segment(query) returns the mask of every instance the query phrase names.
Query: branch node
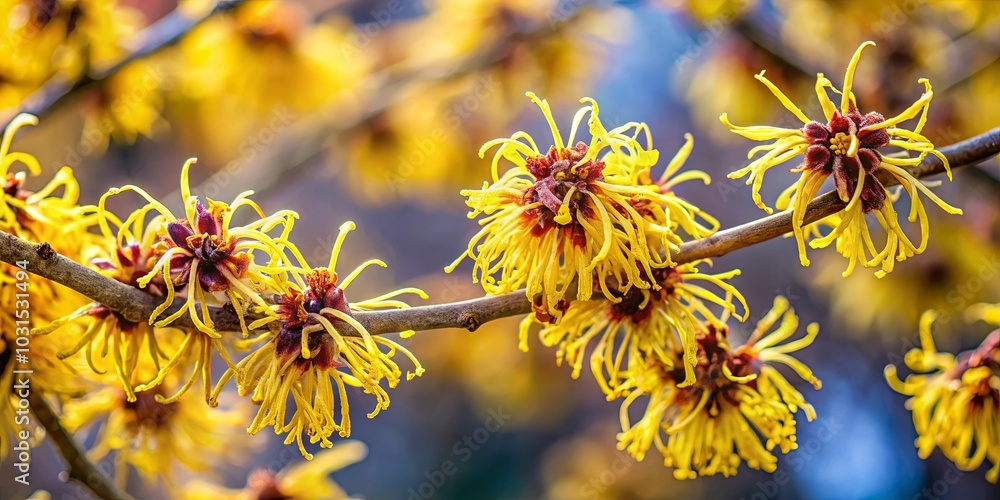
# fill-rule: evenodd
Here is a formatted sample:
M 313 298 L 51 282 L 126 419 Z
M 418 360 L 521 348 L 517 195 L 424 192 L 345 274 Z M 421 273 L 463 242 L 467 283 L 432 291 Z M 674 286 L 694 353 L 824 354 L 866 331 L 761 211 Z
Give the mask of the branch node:
M 470 311 L 464 313 L 460 322 L 462 326 L 471 332 L 475 331 L 481 326 L 482 322 L 477 313 Z
M 36 249 L 36 255 L 43 260 L 47 260 L 53 257 L 56 253 L 48 242 L 41 242 Z

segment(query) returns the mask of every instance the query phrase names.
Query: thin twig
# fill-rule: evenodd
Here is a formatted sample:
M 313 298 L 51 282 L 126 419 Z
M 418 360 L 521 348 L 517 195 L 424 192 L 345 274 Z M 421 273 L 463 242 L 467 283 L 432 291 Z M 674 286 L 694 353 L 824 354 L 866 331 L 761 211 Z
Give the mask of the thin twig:
M 76 481 L 86 487 L 99 498 L 107 500 L 132 500 L 133 497 L 117 488 L 109 478 L 102 474 L 87 457 L 85 453 L 61 424 L 58 417 L 41 394 L 36 390 L 31 390 L 27 398 L 32 412 L 45 429 L 48 437 L 54 443 L 60 454 L 67 462 L 69 478 Z
M 345 119 L 342 102 L 337 99 L 291 125 L 281 132 L 275 143 L 256 156 L 254 160 L 240 169 L 239 185 L 259 193 L 267 190 L 297 174 L 328 149 L 332 141 L 349 133 L 370 122 L 397 104 L 418 95 L 432 85 L 460 79 L 502 61 L 511 55 L 516 47 L 547 38 L 572 25 L 593 7 L 584 6 L 557 22 L 546 22 L 528 29 L 512 30 L 498 37 L 494 43 L 475 51 L 457 64 L 444 68 L 438 66 L 414 69 L 405 62 L 385 69 L 369 77 L 377 89 L 373 96 L 366 98 L 367 104 L 355 115 Z
M 28 271 L 66 286 L 117 311 L 130 321 L 145 321 L 161 299 L 143 291 L 108 278 L 76 262 L 55 253 L 47 243 L 30 243 L 0 231 L 0 260 L 11 263 L 21 260 L 28 260 Z M 522 289 L 510 293 L 458 302 L 387 311 L 355 311 L 354 316 L 371 334 L 383 334 L 409 330 L 426 330 L 444 328 L 464 328 L 472 331 L 488 321 L 531 312 L 531 305 Z M 791 212 L 786 211 L 716 233 L 711 236 L 682 244 L 672 260 L 679 264 L 719 256 L 792 232 Z M 940 149 L 953 169 L 978 163 L 1000 153 L 1000 126 L 988 132 Z M 844 205 L 835 192 L 829 192 L 811 201 L 805 217 L 805 223 L 814 222 L 839 211 Z M 239 331 L 240 322 L 231 308 L 212 307 L 210 312 L 217 329 L 221 331 Z M 928 155 L 922 163 L 910 171 L 915 177 L 928 177 L 944 172 L 943 164 L 936 156 Z M 189 316 L 182 315 L 173 326 L 192 326 Z M 179 310 L 185 299 L 177 299 L 167 312 Z M 896 185 L 895 179 L 882 178 L 886 186 Z
M 68 81 L 60 77 L 54 77 L 24 100 L 20 109 L 6 118 L 5 123 L 21 112 L 32 114 L 41 118 L 93 84 L 104 81 L 116 74 L 123 68 L 139 59 L 146 57 L 176 43 L 179 39 L 217 12 L 231 9 L 246 0 L 230 0 L 219 2 L 215 7 L 203 15 L 195 18 L 188 17 L 177 9 L 145 28 L 123 45 L 136 47 L 118 62 L 113 65 L 85 75 L 77 81 Z

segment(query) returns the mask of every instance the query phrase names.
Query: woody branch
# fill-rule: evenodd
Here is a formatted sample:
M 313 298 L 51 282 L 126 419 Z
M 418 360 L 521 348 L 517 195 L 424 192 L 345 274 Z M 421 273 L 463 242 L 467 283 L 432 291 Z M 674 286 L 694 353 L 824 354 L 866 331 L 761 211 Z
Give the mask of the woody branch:
M 28 260 L 28 271 L 74 290 L 116 311 L 131 322 L 147 321 L 153 310 L 163 300 L 141 290 L 106 277 L 83 265 L 54 252 L 46 242 L 36 244 L 22 240 L 12 235 L 0 232 L 0 260 L 9 263 Z M 508 293 L 456 302 L 395 310 L 354 312 L 354 318 L 372 334 L 384 334 L 407 330 L 428 330 L 446 328 L 464 328 L 472 332 L 483 324 L 497 319 L 529 313 L 532 308 L 523 289 Z M 673 257 L 675 263 L 680 264 L 723 255 L 792 232 L 792 216 L 789 210 L 719 232 L 711 236 L 682 244 Z M 1000 127 L 974 137 L 940 149 L 953 169 L 976 164 L 1000 153 Z M 805 224 L 815 222 L 845 208 L 837 193 L 832 191 L 816 197 L 810 204 L 805 216 Z M 239 319 L 231 308 L 212 307 L 210 313 L 218 331 L 240 331 Z M 921 164 L 910 171 L 916 177 L 924 178 L 944 173 L 944 165 L 936 156 L 928 155 Z M 192 326 L 190 316 L 183 315 L 174 322 L 174 326 Z M 180 309 L 185 301 L 178 298 L 166 314 Z M 894 178 L 882 178 L 883 185 L 890 186 L 897 184 Z

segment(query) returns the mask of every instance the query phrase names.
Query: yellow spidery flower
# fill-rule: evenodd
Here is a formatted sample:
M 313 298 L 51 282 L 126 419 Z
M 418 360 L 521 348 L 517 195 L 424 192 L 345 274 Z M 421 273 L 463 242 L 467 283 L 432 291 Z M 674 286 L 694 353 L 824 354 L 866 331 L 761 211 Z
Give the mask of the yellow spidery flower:
M 264 469 L 255 470 L 248 476 L 246 486 L 241 489 L 227 488 L 200 480 L 194 480 L 183 487 L 182 496 L 183 500 L 255 500 L 267 498 L 279 498 L 299 500 L 347 500 L 351 498 L 338 484 L 328 477 L 331 473 L 361 461 L 367 456 L 368 449 L 362 442 L 351 440 L 346 440 L 336 444 L 333 448 L 321 452 L 311 461 L 296 463 L 283 469 L 277 473 Z
M 34 243 L 47 242 L 50 250 L 75 259 L 98 242 L 99 238 L 86 230 L 95 220 L 93 208 L 78 206 L 80 189 L 71 169 L 63 167 L 38 192 L 25 189 L 27 174 L 40 175 L 42 170 L 37 159 L 29 153 L 12 150 L 12 145 L 15 133 L 24 126 L 37 124 L 37 117 L 21 113 L 9 123 L 0 142 L 0 231 Z M 71 312 L 88 301 L 82 295 L 45 279 L 35 276 L 26 281 L 17 277 L 26 270 L 12 264 L 0 263 L 0 331 L 10 347 L 18 337 L 28 336 L 32 326 L 45 324 Z M 56 336 L 43 338 L 32 336 L 31 353 L 32 385 L 54 395 L 64 396 L 80 392 L 84 383 L 73 376 L 78 364 L 74 361 L 58 359 L 57 354 L 69 348 L 81 331 L 72 330 Z M 24 293 L 30 294 L 30 317 L 14 314 L 25 309 L 17 304 L 25 301 Z M 2 371 L 13 369 L 16 363 L 8 358 Z M 0 426 L 0 434 L 7 434 L 6 425 L 13 425 L 13 419 Z M 0 357 L 13 355 L 11 347 L 4 350 Z M 7 405 L 10 401 L 0 393 L 2 404 Z
M 134 387 L 137 382 L 133 375 L 141 359 L 149 360 L 159 372 L 161 360 L 171 358 L 161 348 L 157 340 L 157 332 L 175 336 L 180 330 L 155 328 L 146 321 L 132 322 L 103 304 L 92 302 L 44 327 L 35 328 L 32 333 L 38 335 L 46 335 L 71 322 L 81 322 L 87 326 L 73 348 L 58 355 L 63 360 L 83 350 L 86 361 L 95 373 L 102 374 L 106 371 L 98 367 L 94 361 L 93 352 L 97 348 L 101 359 L 106 358 L 110 349 L 116 374 L 130 402 L 135 401 Z M 108 232 L 104 238 L 109 250 L 99 249 L 93 256 L 83 255 L 81 260 L 102 274 L 123 283 L 139 288 L 139 278 L 146 275 L 164 253 L 167 245 L 161 241 L 157 231 L 167 220 L 161 215 L 156 215 L 147 223 L 147 217 L 154 207 L 148 205 L 130 216 L 131 225 L 126 227 L 118 217 L 106 209 L 101 212 L 102 218 L 118 227 L 117 237 Z M 166 284 L 158 274 L 145 288 L 147 292 L 162 298 L 166 295 Z M 141 355 L 142 343 L 146 343 L 146 355 Z
M 632 154 L 619 150 L 614 150 L 604 157 L 605 167 L 604 174 L 607 182 L 631 186 L 650 187 L 658 196 L 649 196 L 644 193 L 629 201 L 638 212 L 655 224 L 669 228 L 673 234 L 667 234 L 668 241 L 677 245 L 653 247 L 650 256 L 657 264 L 670 265 L 668 250 L 673 252 L 682 241 L 676 231 L 683 230 L 692 238 L 697 239 L 711 235 L 719 229 L 719 221 L 688 201 L 676 195 L 673 191 L 677 185 L 690 180 L 699 180 L 708 185 L 711 181 L 710 176 L 703 171 L 695 170 L 680 171 L 694 147 L 694 140 L 691 134 L 684 134 L 685 142 L 666 166 L 658 178 L 654 181 L 652 171 L 658 160 L 658 151 L 653 148 L 651 132 L 646 123 L 636 124 L 632 139 L 637 142 L 641 133 L 645 136 L 645 154 Z M 667 258 L 659 260 L 661 254 Z
M 265 285 L 273 285 L 272 268 L 254 265 L 253 252 L 257 250 L 267 253 L 271 266 L 283 255 L 281 246 L 267 233 L 277 226 L 290 227 L 297 214 L 286 209 L 267 217 L 257 204 L 248 198 L 253 191 L 241 192 L 230 205 L 207 198 L 207 206 L 192 194 L 188 176 L 190 167 L 196 160 L 192 158 L 183 165 L 181 176 L 181 194 L 186 217 L 178 219 L 163 205 L 137 186 L 130 185 L 110 190 L 100 199 L 99 214 L 106 215 L 105 204 L 107 198 L 125 191 L 135 191 L 148 201 L 148 205 L 129 216 L 121 227 L 130 226 L 134 219 L 152 210 L 159 212 L 165 221 L 158 229 L 162 240 L 168 247 L 148 272 L 136 281 L 142 288 L 161 276 L 166 289 L 165 301 L 153 311 L 149 321 L 156 326 L 165 326 L 187 312 L 199 331 L 215 339 L 220 338 L 205 307 L 217 295 L 224 296 L 233 306 L 240 319 L 244 336 L 249 334 L 243 319 L 250 302 L 263 307 L 269 306 L 260 295 Z M 231 223 L 235 211 L 244 206 L 253 209 L 260 218 L 244 226 L 233 227 Z M 178 292 L 186 295 L 185 307 L 164 318 L 157 320 L 171 304 Z M 100 217 L 100 225 L 105 237 L 112 237 L 107 217 Z M 123 240 L 126 236 L 120 231 L 117 239 Z
M 656 160 L 657 151 L 646 151 L 628 131 L 643 129 L 643 124 L 630 123 L 608 131 L 600 121 L 597 103 L 589 98 L 581 99 L 586 105 L 575 114 L 567 140 L 563 140 L 548 103 L 529 92 L 527 96 L 538 105 L 549 124 L 554 143 L 546 152 L 540 150 L 532 137 L 524 132 L 517 132 L 510 137 L 488 141 L 480 150 L 481 158 L 491 148 L 498 147 L 492 163 L 492 184 L 485 182 L 482 189 L 461 191 L 471 209 L 470 218 L 485 214 L 479 225 L 484 227 L 472 238 L 465 253 L 445 270 L 451 273 L 466 256 L 474 261 L 473 277 L 490 295 L 509 292 L 524 286 L 540 321 L 557 321 L 567 306 L 566 295 L 571 284 L 578 276 L 576 299 L 585 301 L 592 296 L 594 283 L 590 278 L 592 272 L 608 300 L 619 300 L 608 286 L 607 279 L 613 277 L 621 289 L 657 287 L 643 278 L 652 274 L 652 264 L 669 261 L 669 255 L 656 261 L 651 255 L 650 242 L 666 247 L 674 245 L 671 229 L 655 223 L 638 211 L 634 205 L 650 203 L 658 204 L 663 197 L 655 186 L 624 182 L 626 176 L 605 177 L 606 161 L 599 156 L 607 150 L 617 164 L 626 162 L 620 155 L 637 158 L 642 165 L 652 165 Z M 585 117 L 591 137 L 590 143 L 573 142 Z M 505 159 L 515 166 L 499 175 L 500 159 Z
M 795 413 L 802 408 L 810 421 L 815 417 L 815 412 L 802 396 L 770 363 L 778 362 L 786 365 L 818 389 L 821 385 L 809 368 L 788 354 L 810 345 L 818 333 L 818 325 L 810 323 L 803 338 L 778 346 L 797 330 L 799 320 L 783 297 L 776 297 L 772 310 L 760 321 L 745 345 L 732 349 L 728 340 L 728 329 L 708 321 L 697 338 L 698 348 L 697 383 L 687 387 L 680 387 L 681 374 L 670 365 L 653 358 L 629 366 L 629 377 L 618 390 L 628 394 L 622 403 L 620 415 L 623 432 L 619 436 L 619 447 L 641 461 L 653 443 L 664 457 L 664 465 L 674 468 L 674 478 L 684 479 L 717 474 L 734 475 L 744 459 L 749 467 L 774 472 L 777 461 L 772 449 L 777 448 L 786 453 L 797 447 Z M 642 418 L 633 423 L 628 410 L 641 396 L 649 398 Z M 766 333 L 780 320 L 780 324 L 772 333 Z
M 37 117 L 23 113 L 16 116 L 8 125 L 0 142 L 0 188 L 0 230 L 34 241 L 49 241 L 58 252 L 71 254 L 86 242 L 86 238 L 76 241 L 64 241 L 53 236 L 87 227 L 94 222 L 93 214 L 88 214 L 88 208 L 78 206 L 80 188 L 69 166 L 61 168 L 48 183 L 37 192 L 26 191 L 23 186 L 29 172 L 33 176 L 41 175 L 41 166 L 35 157 L 25 152 L 11 151 L 14 134 L 25 125 L 38 125 Z M 27 170 L 12 172 L 12 167 L 19 163 Z M 54 194 L 61 189 L 60 197 Z
M 678 385 L 683 388 L 695 383 L 697 359 L 696 335 L 703 329 L 702 318 L 714 318 L 699 298 L 721 306 L 729 313 L 736 314 L 735 297 L 743 307 L 745 320 L 747 306 L 743 296 L 727 280 L 740 274 L 739 270 L 716 274 L 706 274 L 698 270 L 699 262 L 675 267 L 654 269 L 652 281 L 660 286 L 654 290 L 633 288 L 624 293 L 617 293 L 618 302 L 602 301 L 584 301 L 571 303 L 560 323 L 543 327 L 539 335 L 546 346 L 558 346 L 557 363 L 567 362 L 573 369 L 572 376 L 576 379 L 580 374 L 586 348 L 596 339 L 590 358 L 591 371 L 609 400 L 618 397 L 614 390 L 621 382 L 630 360 L 653 357 L 673 366 L 674 348 L 679 347 L 683 353 L 683 379 Z M 521 322 L 520 347 L 526 351 L 529 329 L 536 321 L 529 315 Z M 696 284 L 699 280 L 713 284 L 726 292 L 724 298 Z
M 253 191 L 240 193 L 231 205 L 208 199 L 207 206 L 191 193 L 188 174 L 194 158 L 184 164 L 181 175 L 181 195 L 184 202 L 185 218 L 178 219 L 162 204 L 139 187 L 131 185 L 112 189 L 102 196 L 97 208 L 98 222 L 105 239 L 125 248 L 152 233 L 158 238 L 149 248 L 138 250 L 145 273 L 131 276 L 128 281 L 150 292 L 164 297 L 163 303 L 154 309 L 148 321 L 154 327 L 164 327 L 186 313 L 197 328 L 185 332 L 185 337 L 154 378 L 134 388 L 135 392 L 149 390 L 163 382 L 170 372 L 194 355 L 198 360 L 190 377 L 177 393 L 162 401 L 176 401 L 201 374 L 207 400 L 211 392 L 211 364 L 213 351 L 218 351 L 229 366 L 233 364 L 208 312 L 208 305 L 231 304 L 240 320 L 244 337 L 249 333 L 243 319 L 251 303 L 264 309 L 270 305 L 260 294 L 265 290 L 276 290 L 283 274 L 283 240 L 267 234 L 276 227 L 283 226 L 282 238 L 287 238 L 297 214 L 286 209 L 267 217 L 258 205 L 248 198 Z M 135 191 L 147 201 L 146 205 L 132 213 L 122 223 L 104 207 L 109 197 L 125 191 Z M 250 207 L 260 218 L 238 228 L 231 224 L 234 213 L 241 207 Z M 166 317 L 160 318 L 178 295 L 185 297 L 184 306 Z M 268 263 L 259 265 L 254 262 L 254 251 L 264 252 L 268 258 Z M 143 221 L 151 213 L 156 214 L 142 230 Z M 119 226 L 116 236 L 111 229 L 111 224 Z
M 395 388 L 403 374 L 393 358 L 399 351 L 415 365 L 414 371 L 406 373 L 407 380 L 422 374 L 424 369 L 410 351 L 390 339 L 369 334 L 366 328 L 353 317 L 352 311 L 386 308 L 406 308 L 410 306 L 394 298 L 408 292 L 427 299 L 425 292 L 415 288 L 403 288 L 367 300 L 348 303 L 345 291 L 366 267 L 373 265 L 385 267 L 385 263 L 377 259 L 367 260 L 341 280 L 335 270 L 345 236 L 356 227 L 351 221 L 341 226 L 328 267 L 311 269 L 297 249 L 291 245 L 287 247 L 302 267 L 290 270 L 292 277 L 267 316 L 250 325 L 256 328 L 277 320 L 281 326 L 275 334 L 268 332 L 253 341 L 269 338 L 266 343 L 224 374 L 212 397 L 217 396 L 230 378 L 235 377 L 241 395 L 252 394 L 251 399 L 261 407 L 247 431 L 252 435 L 271 425 L 278 434 L 287 433 L 285 444 L 296 442 L 303 456 L 311 459 L 312 455 L 304 448 L 303 433 L 308 434 L 310 443 L 320 442 L 326 448 L 333 446 L 329 438 L 336 431 L 343 437 L 350 436 L 350 420 L 346 386 L 360 387 L 377 398 L 376 407 L 367 417 L 373 418 L 390 404 L 388 393 L 379 383 L 385 379 L 389 388 Z M 286 405 L 290 394 L 296 407 L 290 418 L 286 418 Z M 333 416 L 339 399 L 340 420 Z M 343 332 L 348 324 L 355 332 Z
M 770 214 L 771 209 L 762 202 L 760 190 L 765 172 L 771 168 L 802 155 L 802 162 L 791 171 L 801 173 L 800 179 L 779 197 L 778 208 L 792 206 L 794 230 L 802 266 L 809 266 L 805 245 L 809 237 L 804 220 L 807 207 L 828 177 L 833 176 L 838 194 L 847 207 L 827 221 L 834 228 L 829 233 L 808 241 L 812 248 L 824 248 L 836 241 L 836 250 L 848 259 L 847 277 L 859 263 L 864 267 L 881 266 L 875 275 L 881 277 L 892 271 L 895 262 L 923 252 L 928 242 L 928 224 L 926 210 L 918 195 L 918 190 L 949 214 L 962 214 L 961 210 L 947 204 L 927 189 L 934 184 L 921 182 L 905 169 L 918 165 L 929 153 L 941 159 L 950 179 L 951 173 L 948 161 L 921 132 L 926 120 L 933 93 L 928 79 L 919 79 L 926 89 L 921 97 L 899 115 L 888 119 L 876 112 L 860 114 L 852 89 L 855 72 L 863 49 L 874 42 L 865 42 L 857 50 L 847 68 L 843 89 L 839 92 L 822 73 L 818 74 L 815 90 L 827 124 L 812 121 L 761 73 L 755 77 L 769 88 L 785 107 L 805 124 L 800 130 L 768 126 L 735 126 L 724 113 L 720 119 L 734 133 L 753 140 L 774 142 L 753 148 L 747 156 L 752 159 L 757 153 L 765 153 L 745 167 L 730 174 L 730 179 L 748 176 L 747 185 L 752 184 L 754 202 Z M 914 244 L 903 231 L 893 206 L 900 193 L 891 194 L 882 183 L 889 178 L 896 179 L 911 199 L 908 221 L 919 222 L 921 233 L 919 244 Z M 885 245 L 880 251 L 873 242 L 865 216 L 871 212 L 888 235 Z M 830 99 L 827 88 L 842 95 L 839 110 Z M 899 125 L 920 115 L 912 131 Z M 879 149 L 887 146 L 899 148 L 899 153 L 882 154 Z
M 710 185 L 710 177 L 704 172 L 697 170 L 680 171 L 693 149 L 693 136 L 685 133 L 685 142 L 665 168 L 657 180 L 653 180 L 652 171 L 658 160 L 658 151 L 653 148 L 651 133 L 647 124 L 636 124 L 632 139 L 638 141 L 641 133 L 645 136 L 645 149 L 647 154 L 631 154 L 627 151 L 613 150 L 602 158 L 606 165 L 604 172 L 606 181 L 610 183 L 648 188 L 656 192 L 654 196 L 643 195 L 630 198 L 629 202 L 637 212 L 656 226 L 670 229 L 662 238 L 649 239 L 651 267 L 672 266 L 671 256 L 683 241 L 679 233 L 683 231 L 696 240 L 713 234 L 720 226 L 716 219 L 688 201 L 676 195 L 674 189 L 678 184 L 691 180 L 698 180 Z
M 108 386 L 66 403 L 61 421 L 70 432 L 77 433 L 89 428 L 96 431 L 96 439 L 87 456 L 96 461 L 115 451 L 116 479 L 123 486 L 127 479 L 127 464 L 135 467 L 143 478 L 151 483 L 161 477 L 167 485 L 173 485 L 174 463 L 179 464 L 192 471 L 209 471 L 219 463 L 225 463 L 239 459 L 240 447 L 234 445 L 242 432 L 241 428 L 246 416 L 243 411 L 214 409 L 209 413 L 204 401 L 190 393 L 172 402 L 164 402 L 162 397 L 166 389 L 174 389 L 181 381 L 176 377 L 171 377 L 162 385 L 148 391 L 138 393 L 133 401 L 128 400 L 121 386 Z M 148 376 L 157 369 L 145 361 L 137 372 Z
M 919 330 L 922 347 L 913 349 L 904 356 L 906 366 L 918 373 L 907 376 L 905 380 L 900 380 L 895 365 L 886 365 L 885 376 L 890 386 L 899 393 L 910 396 L 905 405 L 913 412 L 913 421 L 918 437 L 915 442 L 920 457 L 926 459 L 936 447 L 962 470 L 976 470 L 988 459 L 993 465 L 986 474 L 986 479 L 995 484 L 1000 480 L 1000 364 L 1000 329 L 993 331 L 977 349 L 954 355 L 936 351 L 930 326 L 937 317 L 935 311 L 926 311 L 921 317 Z M 977 305 L 968 312 L 1000 325 L 1000 307 Z
M 9 436 L 18 434 L 22 424 L 16 414 L 18 399 L 14 397 L 15 370 L 31 369 L 31 388 L 59 398 L 71 397 L 86 391 L 88 382 L 76 376 L 81 365 L 77 360 L 62 360 L 56 355 L 71 347 L 83 330 L 71 327 L 57 335 L 39 338 L 31 333 L 32 326 L 45 324 L 69 313 L 87 302 L 84 296 L 37 275 L 25 280 L 26 270 L 17 265 L 0 262 L 0 450 L 0 457 L 8 452 Z M 28 153 L 13 150 L 12 145 L 15 133 L 24 126 L 37 124 L 37 117 L 20 113 L 5 128 L 0 147 L 0 232 L 36 243 L 46 242 L 49 246 L 40 248 L 75 259 L 94 245 L 99 239 L 86 230 L 94 221 L 93 207 L 79 207 L 79 186 L 69 167 L 59 170 L 49 182 L 37 192 L 25 189 L 27 174 L 40 175 L 42 170 L 37 159 Z M 15 349 L 26 347 L 22 341 L 31 338 L 30 363 L 15 355 Z M 32 445 L 41 434 L 33 433 Z

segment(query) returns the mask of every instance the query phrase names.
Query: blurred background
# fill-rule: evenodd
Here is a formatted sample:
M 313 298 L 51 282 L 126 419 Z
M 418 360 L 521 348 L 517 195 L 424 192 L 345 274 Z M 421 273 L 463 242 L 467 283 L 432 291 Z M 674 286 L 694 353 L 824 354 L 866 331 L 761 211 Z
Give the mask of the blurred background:
M 854 88 L 863 109 L 894 116 L 921 95 L 920 76 L 931 79 L 935 93 L 925 134 L 941 147 L 1000 125 L 1000 1 L 685 0 L 596 2 L 582 0 L 270 1 L 225 2 L 153 0 L 3 0 L 5 23 L 0 69 L 0 111 L 6 122 L 17 110 L 43 103 L 36 89 L 74 88 L 45 111 L 41 125 L 18 134 L 18 149 L 36 154 L 49 175 L 63 165 L 73 166 L 84 190 L 81 203 L 94 203 L 108 187 L 137 183 L 173 209 L 181 205 L 176 183 L 185 158 L 200 158 L 191 175 L 195 193 L 224 201 L 249 188 L 266 212 L 289 208 L 302 214 L 292 238 L 315 265 L 326 262 L 341 222 L 356 221 L 341 261 L 346 270 L 373 256 L 391 264 L 352 285 L 351 297 L 365 298 L 402 285 L 422 286 L 436 303 L 480 296 L 465 264 L 452 276 L 443 272 L 475 232 L 458 191 L 489 180 L 489 161 L 476 157 L 481 143 L 525 129 L 544 142 L 548 127 L 523 93 L 530 90 L 549 100 L 560 123 L 569 123 L 582 96 L 596 97 L 607 127 L 643 120 L 651 126 L 656 146 L 669 159 L 691 131 L 696 143 L 687 167 L 709 172 L 712 185 L 682 185 L 679 193 L 730 227 L 761 217 L 744 183 L 725 176 L 745 164 L 751 143 L 730 133 L 717 120 L 723 111 L 737 124 L 795 124 L 791 117 L 753 76 L 761 71 L 815 117 L 814 74 L 824 72 L 839 88 L 848 59 L 864 39 L 879 44 L 862 58 Z M 333 475 L 348 493 L 370 499 L 457 498 L 761 499 L 768 498 L 999 498 L 1000 488 L 985 481 L 983 471 L 961 472 L 936 452 L 926 461 L 917 458 L 911 415 L 883 380 L 882 369 L 916 344 L 916 322 L 924 309 L 942 310 L 937 329 L 938 348 L 952 352 L 977 346 L 989 329 L 963 320 L 965 306 L 1000 299 L 1000 168 L 995 160 L 962 171 L 938 192 L 966 213 L 951 218 L 932 207 L 931 246 L 880 281 L 862 269 L 841 279 L 846 263 L 834 251 L 812 251 L 813 266 L 800 268 L 793 242 L 781 238 L 716 259 L 717 270 L 743 269 L 733 282 L 749 300 L 752 321 L 731 327 L 739 343 L 778 293 L 787 296 L 803 321 L 821 323 L 820 340 L 799 355 L 824 382 L 822 391 L 800 388 L 819 413 L 817 421 L 799 423 L 799 449 L 779 458 L 783 478 L 743 468 L 738 475 L 677 482 L 654 452 L 641 464 L 615 449 L 619 404 L 606 402 L 588 372 L 576 380 L 554 363 L 555 353 L 534 341 L 528 354 L 517 350 L 517 320 L 489 323 L 476 332 L 426 331 L 402 342 L 422 360 L 427 373 L 393 390 L 391 408 L 369 422 L 370 397 L 354 394 L 354 437 L 370 446 L 369 457 Z M 297 451 L 266 432 L 230 443 L 246 457 L 244 463 L 218 463 L 216 480 L 239 487 L 252 467 L 278 469 L 301 460 Z M 78 487 L 58 483 L 59 459 L 48 447 L 36 453 L 32 481 L 62 499 L 84 494 Z M 174 30 L 178 41 L 120 66 L 133 50 Z M 794 179 L 775 170 L 762 193 L 771 201 Z M 30 495 L 5 472 L 2 483 L 5 499 Z M 165 497 L 134 475 L 129 488 L 143 498 Z M 456 464 L 454 475 L 438 474 L 446 460 Z M 118 196 L 117 210 L 139 201 Z

